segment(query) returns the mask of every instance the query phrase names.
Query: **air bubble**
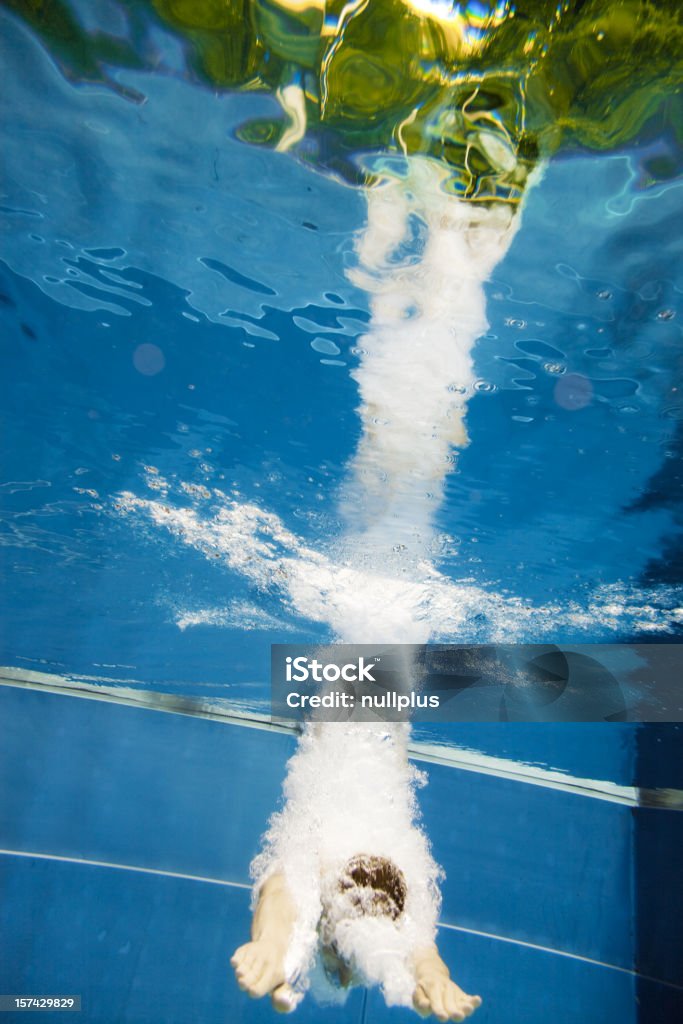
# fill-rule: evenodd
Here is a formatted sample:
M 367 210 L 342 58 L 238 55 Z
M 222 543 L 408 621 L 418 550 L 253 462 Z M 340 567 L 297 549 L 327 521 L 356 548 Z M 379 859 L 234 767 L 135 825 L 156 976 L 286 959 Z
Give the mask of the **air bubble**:
M 554 400 L 560 407 L 569 411 L 576 411 L 584 408 L 591 403 L 593 396 L 593 389 L 591 381 L 586 377 L 580 374 L 573 373 L 562 377 L 556 382 L 554 390 Z
M 606 289 L 602 289 L 596 293 L 598 298 L 603 301 L 607 301 L 613 297 L 612 293 Z
M 145 376 L 154 376 L 162 372 L 166 364 L 165 356 L 159 346 L 149 343 L 144 343 L 137 346 L 133 353 L 132 358 L 133 364 L 136 370 L 141 374 Z
M 474 387 L 477 392 L 491 393 L 496 390 L 496 386 L 491 382 L 484 380 L 476 380 Z
M 544 370 L 548 373 L 552 375 L 558 376 L 563 375 L 566 371 L 566 367 L 564 364 L 556 363 L 545 363 L 544 366 Z

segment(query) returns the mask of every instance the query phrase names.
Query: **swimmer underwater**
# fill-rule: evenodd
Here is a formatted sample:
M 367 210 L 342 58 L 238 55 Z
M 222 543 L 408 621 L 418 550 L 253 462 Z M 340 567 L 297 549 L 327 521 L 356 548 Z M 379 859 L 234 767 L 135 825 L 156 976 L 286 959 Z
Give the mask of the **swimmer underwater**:
M 239 947 L 231 959 L 239 986 L 254 998 L 270 994 L 274 1009 L 289 1013 L 310 989 L 319 1003 L 341 1002 L 352 985 L 379 985 L 388 1005 L 412 1006 L 423 1017 L 432 1013 L 440 1020 L 462 1021 L 473 1013 L 483 1000 L 477 995 L 468 995 L 452 980 L 434 942 L 440 905 L 438 883 L 441 873 L 430 853 L 428 840 L 420 826 L 414 789 L 426 780 L 410 764 L 407 756 L 408 724 L 330 722 L 307 725 L 287 769 L 283 808 L 271 818 L 263 849 L 251 865 L 255 884 L 251 941 Z
M 626 0 L 615 2 L 450 4 L 416 0 L 359 0 L 345 4 L 315 0 L 254 0 L 250 8 L 253 37 L 280 64 L 272 82 L 284 114 L 283 120 L 244 125 L 240 135 L 248 141 L 296 152 L 302 138 L 317 139 L 317 161 L 339 175 L 373 190 L 375 163 L 354 163 L 346 157 L 352 149 L 432 159 L 448 170 L 441 187 L 452 196 L 481 206 L 517 208 L 533 167 L 565 144 L 607 150 L 632 138 L 664 102 L 679 102 L 683 40 L 678 5 Z M 432 1014 L 440 1021 L 461 1021 L 472 1015 L 483 1001 L 455 984 L 436 946 L 439 872 L 417 818 L 414 789 L 418 780 L 409 765 L 401 727 L 332 724 L 307 728 L 287 772 L 284 809 L 272 818 L 263 849 L 251 867 L 255 882 L 251 941 L 237 948 L 231 960 L 239 986 L 255 999 L 269 994 L 275 1011 L 290 1012 L 310 989 L 320 1002 L 332 1001 L 354 984 L 379 985 L 388 1005 L 412 1006 L 422 1017 Z M 264 74 L 255 49 L 251 48 L 256 76 Z
M 294 1008 L 294 992 L 286 980 L 285 961 L 290 939 L 296 923 L 296 909 L 283 874 L 274 874 L 261 888 L 252 925 L 252 941 L 238 948 L 231 959 L 240 987 L 255 998 L 270 993 L 273 1008 L 280 1012 L 288 1012 Z M 399 869 L 388 859 L 359 854 L 345 865 L 337 881 L 338 894 L 346 903 L 346 913 L 354 917 L 366 915 L 379 916 L 395 921 L 404 913 L 405 882 Z M 463 1021 L 483 1002 L 478 995 L 469 995 L 451 980 L 449 970 L 439 954 L 436 943 L 414 951 L 411 967 L 414 974 L 413 1006 L 422 1016 L 432 1013 L 440 1020 Z M 334 933 L 326 922 L 331 911 L 324 905 L 320 928 L 322 958 L 326 975 L 337 978 L 343 988 L 364 979 L 354 975 L 353 966 L 340 956 L 335 944 Z

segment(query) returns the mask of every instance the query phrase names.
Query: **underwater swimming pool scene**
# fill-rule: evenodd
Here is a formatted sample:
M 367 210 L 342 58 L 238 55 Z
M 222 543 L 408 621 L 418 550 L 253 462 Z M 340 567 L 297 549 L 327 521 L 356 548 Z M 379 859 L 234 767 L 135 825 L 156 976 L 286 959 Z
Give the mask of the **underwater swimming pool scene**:
M 271 1020 L 272 1006 L 239 990 L 228 960 L 250 932 L 250 867 L 298 742 L 297 727 L 270 721 L 271 643 L 680 643 L 683 625 L 683 264 L 681 22 L 675 3 L 452 3 L 438 0 L 115 2 L 0 3 L 3 127 L 0 400 L 0 995 L 81 995 L 83 1022 L 179 1023 Z M 438 946 L 456 981 L 485 1000 L 472 1019 L 486 1023 L 672 1024 L 683 1018 L 683 764 L 680 724 L 491 721 L 416 724 L 408 753 L 430 779 L 418 796 L 435 860 L 444 867 Z M 407 1007 L 387 1007 L 379 989 L 355 987 L 342 1007 L 302 1000 L 295 1021 L 416 1020 Z

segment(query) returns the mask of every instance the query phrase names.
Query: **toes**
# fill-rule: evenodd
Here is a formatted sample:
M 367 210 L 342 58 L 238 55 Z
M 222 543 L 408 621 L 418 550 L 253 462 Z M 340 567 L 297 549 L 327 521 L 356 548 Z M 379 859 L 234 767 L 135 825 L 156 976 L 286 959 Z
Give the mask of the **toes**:
M 450 1015 L 446 1005 L 447 993 L 445 985 L 435 984 L 430 988 L 429 993 L 432 1011 L 439 1021 L 446 1022 Z
M 296 1005 L 293 991 L 288 983 L 283 983 L 273 990 L 271 997 L 272 1005 L 276 1012 L 283 1013 L 288 1013 L 293 1011 Z
M 236 970 L 248 971 L 252 968 L 257 952 L 253 943 L 248 943 L 239 948 L 234 955 L 231 961 Z
M 477 1008 L 481 1005 L 482 1001 L 479 996 L 465 996 L 461 1003 L 460 1008 L 466 1018 L 475 1012 Z
M 420 1016 L 425 1017 L 429 1016 L 431 1014 L 432 1010 L 430 998 L 422 984 L 419 984 L 416 988 L 413 995 L 413 1005 L 416 1011 Z
M 257 999 L 263 997 L 269 990 L 270 986 L 268 983 L 268 979 L 261 976 L 257 982 L 248 988 L 248 993 L 252 998 Z
M 249 949 L 252 943 L 247 943 L 236 949 L 230 960 L 230 964 L 235 968 L 239 966 L 243 960 L 246 953 Z
M 265 994 L 259 990 L 268 964 L 267 958 L 264 958 L 254 943 L 249 943 L 237 950 L 231 961 L 234 967 L 238 985 L 243 991 L 248 991 L 250 995 L 255 996 Z
M 463 1021 L 461 1001 L 457 990 L 453 983 L 448 982 L 444 994 L 444 1005 L 448 1015 L 448 1019 L 454 1021 Z
M 272 989 L 275 981 L 274 976 L 274 966 L 269 958 L 265 957 L 255 964 L 252 976 L 249 980 L 249 994 L 254 998 L 260 998 Z
M 455 1021 L 462 1021 L 469 1017 L 481 1004 L 481 998 L 478 996 L 470 996 L 453 982 L 449 980 L 445 1001 L 446 1007 L 450 1014 L 450 1020 Z
M 235 969 L 236 979 L 240 988 L 244 990 L 251 990 L 254 986 L 258 979 L 260 974 L 259 965 L 250 961 L 249 963 L 243 963 Z

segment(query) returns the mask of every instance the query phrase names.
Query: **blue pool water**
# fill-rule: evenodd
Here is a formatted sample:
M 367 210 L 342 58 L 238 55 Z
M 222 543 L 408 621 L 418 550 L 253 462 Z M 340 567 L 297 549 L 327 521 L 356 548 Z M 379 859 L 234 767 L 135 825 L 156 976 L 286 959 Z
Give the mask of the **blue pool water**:
M 24 25 L 2 12 L 4 158 L 0 283 L 2 423 L 0 644 L 2 727 L 0 758 L 0 993 L 79 991 L 86 1021 L 258 1021 L 272 1012 L 238 992 L 226 960 L 248 931 L 248 865 L 277 797 L 293 736 L 200 718 L 131 706 L 165 693 L 268 714 L 270 644 L 332 639 L 328 621 L 304 615 L 277 566 L 307 566 L 313 552 L 342 565 L 340 495 L 360 434 L 356 371 L 370 315 L 369 296 L 346 275 L 366 214 L 362 193 L 290 156 L 247 146 L 235 138 L 240 123 L 276 110 L 272 96 L 212 92 L 185 80 L 175 42 L 159 33 L 154 41 L 166 74 L 113 71 L 115 81 L 145 98 L 138 104 L 99 84 L 69 82 Z M 493 637 L 569 643 L 679 639 L 683 620 L 681 179 L 650 181 L 653 160 L 677 154 L 673 128 L 661 119 L 631 147 L 603 157 L 569 152 L 552 163 L 528 197 L 521 229 L 485 290 L 489 328 L 473 349 L 476 382 L 466 415 L 470 441 L 444 482 L 443 502 L 435 502 L 429 561 L 441 576 L 431 628 L 436 640 L 483 641 Z M 421 727 L 417 739 L 620 787 L 598 797 L 435 763 L 421 801 L 436 857 L 447 871 L 440 943 L 470 990 L 485 994 L 480 1021 L 674 1022 L 681 1008 L 680 812 L 637 806 L 636 788 L 682 790 L 679 726 L 470 724 Z M 240 571 L 217 545 L 216 516 L 226 503 L 270 516 L 261 534 L 277 553 Z M 324 1010 L 329 1021 L 409 1019 L 408 1010 L 387 1011 L 377 993 L 356 991 L 344 1007 Z M 169 531 L 138 503 L 155 502 L 192 517 L 197 529 Z M 120 691 L 124 705 L 55 692 L 84 686 Z M 323 1012 L 307 1000 L 297 1012 L 302 1021 L 322 1019 Z

